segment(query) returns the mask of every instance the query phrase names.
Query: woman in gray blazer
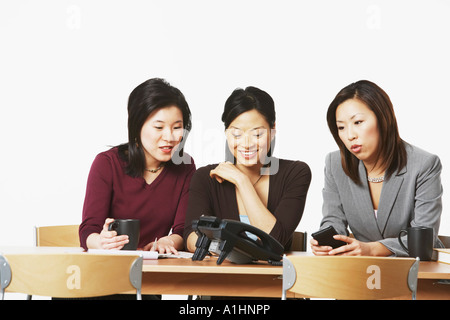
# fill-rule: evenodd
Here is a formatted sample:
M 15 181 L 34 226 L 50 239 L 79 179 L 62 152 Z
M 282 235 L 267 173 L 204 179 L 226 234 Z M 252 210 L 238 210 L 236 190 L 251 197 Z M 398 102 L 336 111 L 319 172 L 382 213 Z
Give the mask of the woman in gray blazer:
M 315 255 L 337 255 L 408 256 L 398 242 L 397 237 L 401 230 L 411 226 L 425 226 L 434 228 L 435 244 L 436 248 L 442 246 L 437 237 L 438 233 L 442 208 L 441 162 L 438 157 L 405 142 L 400 138 L 392 104 L 387 94 L 374 83 L 362 80 L 343 88 L 337 95 L 330 105 L 327 114 L 328 126 L 340 150 L 326 155 L 325 182 L 323 193 L 323 219 L 321 223 L 321 229 L 331 225 L 339 232 L 335 239 L 342 240 L 348 244 L 335 249 L 325 246 L 319 246 L 316 240 L 311 239 L 311 248 Z M 348 226 L 353 237 L 349 237 Z M 403 240 L 406 245 L 406 235 Z

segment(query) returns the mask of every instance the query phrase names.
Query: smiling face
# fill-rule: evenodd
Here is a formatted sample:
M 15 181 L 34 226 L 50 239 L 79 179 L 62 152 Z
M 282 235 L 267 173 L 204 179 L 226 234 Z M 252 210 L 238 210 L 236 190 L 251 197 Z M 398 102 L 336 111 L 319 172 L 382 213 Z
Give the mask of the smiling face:
M 274 134 L 274 128 L 270 128 L 269 124 L 261 113 L 254 109 L 241 114 L 232 121 L 226 131 L 226 136 L 229 149 L 236 159 L 238 164 L 250 166 L 254 165 L 258 163 L 262 163 L 265 158 L 270 147 L 270 142 L 273 138 Z
M 348 99 L 339 105 L 336 111 L 336 124 L 338 129 L 339 137 L 351 153 L 366 164 L 374 164 L 377 159 L 379 146 L 380 136 L 377 119 L 375 113 L 365 104 L 359 100 L 355 99 Z
M 154 169 L 162 162 L 166 162 L 170 160 L 177 147 L 181 141 L 183 134 L 183 116 L 181 110 L 175 106 L 169 106 L 155 110 L 155 111 L 150 114 L 141 129 L 141 140 L 146 160 L 147 166 L 150 169 Z

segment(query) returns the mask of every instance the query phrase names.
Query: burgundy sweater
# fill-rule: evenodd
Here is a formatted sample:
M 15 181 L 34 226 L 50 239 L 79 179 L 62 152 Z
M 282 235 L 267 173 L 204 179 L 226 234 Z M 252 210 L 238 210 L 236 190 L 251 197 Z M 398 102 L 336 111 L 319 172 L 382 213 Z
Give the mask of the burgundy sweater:
M 125 173 L 126 162 L 120 158 L 117 147 L 97 155 L 92 165 L 88 178 L 82 217 L 82 222 L 79 229 L 79 233 L 81 246 L 87 249 L 86 242 L 89 235 L 93 233 L 100 233 L 107 217 L 118 219 L 140 219 L 140 238 L 138 246 L 141 248 L 158 238 L 168 235 L 171 229 L 173 234 L 183 235 L 188 196 L 188 191 L 191 178 L 196 169 L 192 157 L 190 165 L 183 163 L 179 165 L 167 164 L 159 175 L 149 186 L 143 178 L 133 178 Z

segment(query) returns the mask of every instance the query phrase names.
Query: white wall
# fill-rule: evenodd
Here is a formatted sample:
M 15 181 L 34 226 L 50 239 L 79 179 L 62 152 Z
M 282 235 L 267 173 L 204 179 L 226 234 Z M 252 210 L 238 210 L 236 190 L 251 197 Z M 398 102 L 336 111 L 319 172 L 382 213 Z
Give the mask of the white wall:
M 446 191 L 450 181 L 449 121 L 450 55 L 449 39 L 450 23 L 450 3 L 444 0 L 412 1 L 287 1 L 210 1 L 67 1 L 55 0 L 27 1 L 7 0 L 0 2 L 0 130 L 1 144 L 0 167 L 0 245 L 33 245 L 32 230 L 34 225 L 72 224 L 80 222 L 86 181 L 91 163 L 97 153 L 126 140 L 126 106 L 128 95 L 134 87 L 150 77 L 164 77 L 183 91 L 192 109 L 193 127 L 186 150 L 194 157 L 198 166 L 221 161 L 224 149 L 223 126 L 220 117 L 225 100 L 235 87 L 258 86 L 271 94 L 276 102 L 278 135 L 275 155 L 283 158 L 303 160 L 311 166 L 313 176 L 304 216 L 298 228 L 312 233 L 320 226 L 324 156 L 337 148 L 326 126 L 325 113 L 330 102 L 341 88 L 359 79 L 372 80 L 386 90 L 394 103 L 402 137 L 409 142 L 439 155 L 443 164 L 442 182 Z M 445 195 L 440 234 L 450 234 L 450 219 Z

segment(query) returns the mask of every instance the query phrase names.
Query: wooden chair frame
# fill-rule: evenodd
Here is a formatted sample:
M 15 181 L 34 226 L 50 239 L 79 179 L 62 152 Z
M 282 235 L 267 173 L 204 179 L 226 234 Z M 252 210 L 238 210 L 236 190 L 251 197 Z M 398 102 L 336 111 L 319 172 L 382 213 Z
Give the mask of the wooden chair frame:
M 94 254 L 86 253 L 34 253 L 30 254 L 16 254 L 0 255 L 0 280 L 1 285 L 0 298 L 3 299 L 5 291 L 22 293 L 33 295 L 48 296 L 62 298 L 74 298 L 103 296 L 122 293 L 136 292 L 137 299 L 141 301 L 142 270 L 143 260 L 142 256 L 134 255 Z
M 39 247 L 43 246 L 58 247 L 80 247 L 79 234 L 78 235 L 79 225 L 59 225 L 55 226 L 36 226 L 34 230 L 35 234 L 35 245 Z
M 450 236 L 440 235 L 438 237 L 443 244 L 445 248 L 450 248 Z
M 283 263 L 283 275 L 282 300 L 286 299 L 286 292 L 290 291 L 311 298 L 326 298 L 350 300 L 362 299 L 367 300 L 392 298 L 412 294 L 412 300 L 416 298 L 419 259 L 409 258 L 365 257 L 333 256 L 326 257 L 322 256 L 284 256 Z
M 307 250 L 307 232 L 305 232 L 295 231 L 293 235 L 291 246 L 285 251 L 301 251 L 306 252 Z

